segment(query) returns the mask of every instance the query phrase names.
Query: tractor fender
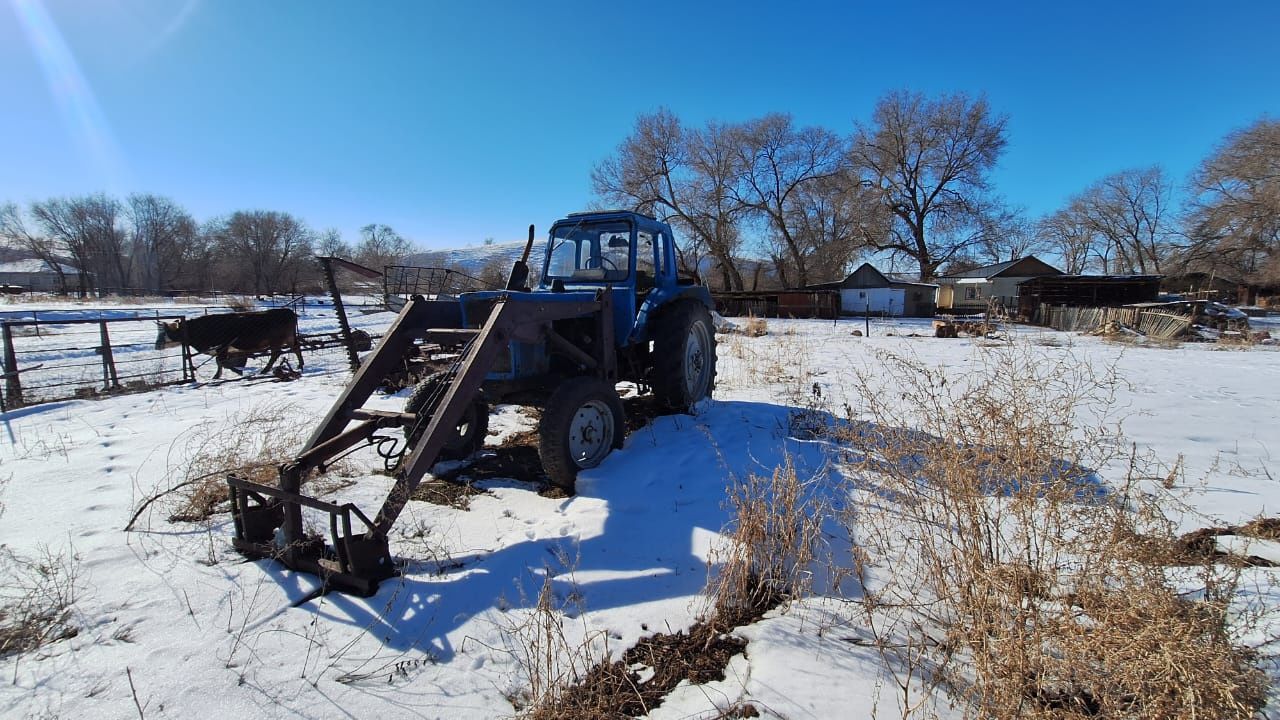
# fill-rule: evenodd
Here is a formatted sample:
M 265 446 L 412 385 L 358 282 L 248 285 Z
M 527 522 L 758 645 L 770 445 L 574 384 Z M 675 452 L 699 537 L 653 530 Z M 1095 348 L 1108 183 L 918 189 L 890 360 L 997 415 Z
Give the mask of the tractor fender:
M 672 288 L 659 288 L 650 293 L 637 314 L 637 320 L 630 341 L 631 343 L 648 342 L 650 338 L 649 325 L 663 310 L 682 302 L 698 302 L 711 311 L 715 311 L 714 303 L 708 290 L 702 286 L 679 286 Z

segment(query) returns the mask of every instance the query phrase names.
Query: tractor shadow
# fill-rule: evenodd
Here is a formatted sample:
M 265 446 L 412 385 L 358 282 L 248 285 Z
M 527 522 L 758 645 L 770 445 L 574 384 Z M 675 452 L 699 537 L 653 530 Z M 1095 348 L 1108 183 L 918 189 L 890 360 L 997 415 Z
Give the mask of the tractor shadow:
M 821 443 L 790 438 L 788 421 L 795 408 L 752 402 L 713 402 L 696 415 L 660 416 L 629 436 L 623 450 L 613 452 L 599 467 L 580 473 L 576 497 L 542 498 L 540 507 L 552 509 L 538 519 L 538 527 L 554 535 L 556 524 L 564 534 L 495 544 L 496 548 L 451 556 L 447 562 L 431 565 L 409 562 L 404 575 L 384 582 L 375 596 L 366 599 L 333 593 L 322 602 L 300 605 L 329 621 L 363 628 L 390 650 L 427 652 L 439 663 L 452 659 L 469 620 L 502 607 L 532 605 L 546 577 L 550 577 L 556 596 L 570 613 L 575 608 L 590 611 L 597 622 L 612 623 L 609 611 L 673 601 L 672 612 L 688 613 L 690 600 L 703 590 L 708 576 L 708 548 L 730 517 L 725 507 L 725 487 L 731 478 L 770 473 L 790 459 L 799 472 L 813 476 L 830 472 Z M 298 584 L 291 574 L 271 568 L 269 572 L 286 587 Z M 525 489 L 530 485 L 495 479 L 492 483 Z M 653 622 L 671 614 L 654 604 Z
M 725 489 L 735 479 L 768 474 L 787 463 L 830 503 L 846 502 L 849 481 L 838 466 L 849 461 L 850 446 L 833 442 L 829 433 L 811 432 L 817 426 L 837 427 L 846 422 L 827 413 L 759 402 L 720 401 L 709 403 L 696 415 L 659 416 L 630 434 L 623 450 L 612 453 L 599 467 L 579 475 L 577 496 L 542 500 L 527 539 L 494 538 L 493 548 L 455 555 L 440 563 L 407 562 L 403 576 L 385 581 L 373 598 L 359 598 L 335 593 L 300 606 L 328 621 L 362 628 L 389 650 L 426 652 L 438 663 L 453 660 L 472 620 L 487 615 L 502 624 L 499 608 L 532 606 L 545 579 L 550 578 L 557 601 L 569 615 L 588 610 L 596 624 L 633 633 L 637 606 L 654 622 L 698 612 L 697 599 L 714 568 L 708 550 L 730 519 Z M 872 433 L 875 442 L 940 442 L 918 431 L 843 425 L 846 432 Z M 832 540 L 826 563 L 852 563 L 846 542 Z M 1003 494 L 1027 479 L 993 480 L 991 494 Z M 299 579 L 273 567 L 267 570 L 285 588 L 298 585 Z M 488 482 L 492 486 L 530 488 L 496 472 Z M 857 588 L 839 587 L 846 597 L 857 597 Z M 537 458 L 511 458 L 522 468 Z M 828 538 L 842 533 L 832 520 Z M 1097 477 L 1077 470 L 1071 477 Z

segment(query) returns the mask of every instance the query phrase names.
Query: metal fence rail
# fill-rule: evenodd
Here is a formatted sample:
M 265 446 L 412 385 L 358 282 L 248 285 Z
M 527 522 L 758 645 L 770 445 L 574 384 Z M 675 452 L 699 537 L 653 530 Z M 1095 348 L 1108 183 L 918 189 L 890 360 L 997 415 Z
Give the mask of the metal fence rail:
M 136 318 L 62 319 L 58 320 L 8 320 L 0 323 L 0 338 L 2 342 L 4 391 L 0 396 L 4 409 L 43 402 L 93 396 L 102 393 L 132 391 L 193 380 L 191 361 L 185 348 L 155 350 L 156 320 L 177 320 L 180 315 L 148 315 Z
M 386 266 L 384 273 L 384 297 L 388 308 L 398 311 L 412 295 L 422 295 L 428 297 L 436 297 L 442 295 L 450 295 L 455 296 L 470 291 L 500 289 L 497 285 L 452 269 L 435 267 L 399 266 Z

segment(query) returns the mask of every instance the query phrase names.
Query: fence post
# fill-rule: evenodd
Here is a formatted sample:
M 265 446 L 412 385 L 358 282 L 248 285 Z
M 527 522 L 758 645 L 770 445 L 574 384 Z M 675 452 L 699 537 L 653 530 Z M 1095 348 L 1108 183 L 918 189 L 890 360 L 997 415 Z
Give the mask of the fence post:
M 101 351 L 103 362 L 103 372 L 104 390 L 119 389 L 118 377 L 114 362 L 106 320 L 99 320 Z
M 5 379 L 5 391 L 8 407 L 17 407 L 23 405 L 22 391 L 13 342 L 11 325 L 6 321 L 0 328 L 3 340 L 4 369 Z

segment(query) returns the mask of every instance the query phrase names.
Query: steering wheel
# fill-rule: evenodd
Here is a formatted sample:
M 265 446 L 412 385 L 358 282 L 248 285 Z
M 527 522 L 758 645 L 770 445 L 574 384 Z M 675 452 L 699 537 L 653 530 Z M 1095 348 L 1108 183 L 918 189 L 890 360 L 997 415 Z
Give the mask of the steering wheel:
M 593 262 L 597 263 L 599 268 L 609 272 L 617 272 L 620 270 L 613 261 L 603 255 L 596 257 L 588 257 L 584 264 L 584 269 L 594 269 Z

